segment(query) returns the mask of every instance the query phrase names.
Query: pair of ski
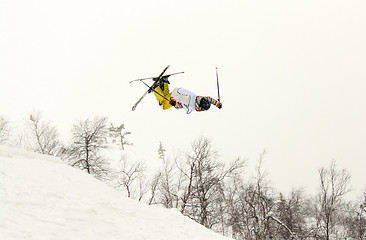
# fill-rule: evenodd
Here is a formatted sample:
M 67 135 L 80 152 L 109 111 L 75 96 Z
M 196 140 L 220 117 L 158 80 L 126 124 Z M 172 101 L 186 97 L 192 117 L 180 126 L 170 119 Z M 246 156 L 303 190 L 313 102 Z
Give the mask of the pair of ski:
M 179 74 L 183 73 L 184 72 L 172 73 L 174 74 L 164 75 L 164 74 L 169 67 L 169 64 L 161 73 L 158 77 L 153 77 L 138 79 L 131 81 L 130 82 L 130 83 L 138 81 L 142 82 L 149 88 L 139 100 L 133 105 L 132 110 L 133 111 L 135 110 L 137 106 L 147 94 L 153 92 L 156 87 L 158 87 L 162 79 L 166 79 L 172 75 Z M 149 79 L 151 79 L 155 82 L 152 85 L 152 86 L 147 85 L 144 81 Z

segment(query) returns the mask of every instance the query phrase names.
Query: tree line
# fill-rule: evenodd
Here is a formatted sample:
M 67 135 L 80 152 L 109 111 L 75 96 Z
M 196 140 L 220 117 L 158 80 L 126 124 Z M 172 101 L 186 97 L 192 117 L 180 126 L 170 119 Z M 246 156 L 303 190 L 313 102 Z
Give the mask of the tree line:
M 351 176 L 346 169 L 340 169 L 333 159 L 327 167 L 318 168 L 319 190 L 315 195 L 310 195 L 300 188 L 285 194 L 277 191 L 271 184 L 263 167 L 266 151 L 259 155 L 253 179 L 246 174 L 246 160 L 240 157 L 229 161 L 221 159 L 210 138 L 202 136 L 192 140 L 190 151 L 173 156 L 169 155 L 161 142 L 156 152 L 161 166 L 153 173 L 147 171 L 146 163 L 130 159 L 124 148 L 134 145 L 127 139 L 131 132 L 126 130 L 124 124 L 113 126 L 106 117 L 96 117 L 78 121 L 72 127 L 72 140 L 70 144 L 63 144 L 57 129 L 51 122 L 44 120 L 39 112 L 34 112 L 28 116 L 25 122 L 25 132 L 14 137 L 9 121 L 4 117 L 0 117 L 0 144 L 6 144 L 44 154 L 58 156 L 73 167 L 80 169 L 124 192 L 126 196 L 153 205 L 158 205 L 168 208 L 173 208 L 206 227 L 234 239 L 366 239 L 366 189 L 357 201 L 348 201 L 344 198 L 350 190 L 350 182 Z M 112 167 L 103 150 L 117 145 L 121 155 L 119 165 Z

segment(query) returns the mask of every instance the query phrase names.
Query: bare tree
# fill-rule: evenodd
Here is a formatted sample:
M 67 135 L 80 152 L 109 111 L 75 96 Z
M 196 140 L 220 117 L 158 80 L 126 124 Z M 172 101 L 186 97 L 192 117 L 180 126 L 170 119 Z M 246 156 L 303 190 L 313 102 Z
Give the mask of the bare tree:
M 0 144 L 5 142 L 9 140 L 9 134 L 10 132 L 9 127 L 9 123 L 7 119 L 6 119 L 2 116 L 0 116 Z
M 256 175 L 254 183 L 248 186 L 248 192 L 247 196 L 245 200 L 249 206 L 249 210 L 252 216 L 251 220 L 253 228 L 253 233 L 256 239 L 268 239 L 271 235 L 271 222 L 268 216 L 271 216 L 275 203 L 274 196 L 273 198 L 272 190 L 269 185 L 269 181 L 267 179 L 267 173 L 263 170 L 263 166 L 264 156 L 268 153 L 264 150 L 260 155 L 258 162 Z
M 228 230 L 225 232 L 231 232 L 231 237 L 235 239 L 239 239 L 244 238 L 245 226 L 242 221 L 244 212 L 242 210 L 240 202 L 241 202 L 240 195 L 240 190 L 241 192 L 243 182 L 241 176 L 236 176 L 231 182 L 230 184 L 226 184 L 222 192 L 223 200 L 225 204 L 226 208 L 227 219 L 225 222 L 225 226 Z M 226 230 L 221 230 L 224 232 Z
M 366 239 L 366 193 L 365 191 L 364 195 L 355 202 L 349 202 L 346 206 L 346 210 L 344 216 L 341 216 L 342 220 L 343 220 L 343 224 L 347 230 L 347 237 L 350 239 L 356 239 L 361 240 Z
M 160 201 L 163 205 L 164 207 L 169 208 L 173 208 L 173 203 L 176 201 L 177 197 L 177 193 L 174 185 L 174 181 L 173 176 L 174 166 L 171 162 L 166 159 L 165 152 L 166 151 L 163 146 L 161 142 L 160 143 L 158 151 L 158 152 L 160 160 L 163 162 L 163 166 L 161 171 L 160 188 Z
M 184 173 L 188 180 L 188 184 L 183 199 L 183 205 L 182 212 L 206 227 L 211 228 L 218 223 L 219 218 L 215 215 L 218 211 L 215 207 L 216 200 L 221 197 L 220 192 L 221 192 L 221 188 L 225 178 L 229 177 L 242 168 L 245 163 L 240 159 L 235 160 L 227 166 L 217 160 L 218 156 L 217 151 L 213 147 L 211 142 L 208 138 L 200 137 L 192 143 L 192 152 L 187 155 L 187 166 L 188 172 Z
M 162 163 L 161 167 L 155 175 L 151 183 L 151 191 L 154 196 L 152 196 L 156 203 L 160 204 L 167 208 L 178 208 L 180 205 L 180 197 L 179 195 L 182 189 L 184 180 L 182 172 L 178 170 L 179 168 L 179 155 L 173 157 L 167 157 L 165 153 L 166 151 L 164 148 L 162 143 L 160 143 L 158 151 L 158 156 Z
M 59 139 L 59 135 L 56 127 L 52 126 L 50 122 L 46 121 L 43 121 L 41 117 L 41 113 L 34 111 L 29 117 L 28 125 L 31 131 L 31 135 L 34 143 L 35 143 L 34 151 L 44 154 L 53 155 L 57 155 L 60 148 L 61 148 L 61 144 Z
M 295 189 L 290 192 L 288 198 L 281 193 L 276 205 L 276 210 L 277 218 L 271 216 L 272 219 L 276 221 L 283 227 L 279 229 L 278 233 L 282 238 L 287 239 L 293 238 L 296 236 L 297 239 L 305 239 L 310 231 L 309 227 L 306 220 L 310 215 L 308 206 L 310 201 L 304 195 L 303 189 Z
M 125 128 L 124 124 L 119 125 L 121 126 L 115 127 L 114 127 L 112 123 L 111 126 L 109 129 L 110 133 L 110 137 L 112 137 L 114 142 L 118 142 L 118 143 L 121 147 L 122 151 L 123 149 L 124 151 L 125 145 L 132 145 L 134 144 L 126 140 L 126 136 L 132 133 L 129 131 L 125 131 L 124 132 Z
M 196 163 L 193 161 L 187 161 L 186 163 L 181 165 L 177 162 L 176 163 L 177 168 L 178 168 L 184 177 L 184 181 L 186 184 L 185 183 L 183 187 L 182 185 L 183 191 L 183 193 L 181 197 L 180 212 L 185 215 L 186 208 L 193 192 L 193 186 L 194 174 Z
M 335 224 L 335 218 L 336 214 L 340 207 L 342 202 L 343 196 L 350 191 L 349 185 L 351 176 L 346 169 L 342 169 L 338 170 L 336 164 L 333 159 L 328 169 L 323 167 L 319 169 L 320 185 L 320 191 L 318 194 L 318 198 L 320 218 L 321 222 L 324 226 L 324 235 L 325 239 L 329 240 L 333 228 Z
M 78 121 L 73 127 L 73 138 L 72 136 L 73 143 L 67 150 L 67 159 L 72 166 L 79 168 L 94 176 L 99 179 L 106 179 L 110 173 L 109 165 L 104 157 L 102 156 L 101 151 L 102 149 L 107 148 L 107 143 L 106 139 L 108 135 L 108 131 L 106 125 L 107 117 L 96 117 L 92 120 L 88 119 L 82 121 Z
M 121 162 L 120 169 L 117 174 L 118 174 L 118 183 L 119 187 L 124 189 L 127 193 L 127 197 L 136 199 L 141 200 L 142 196 L 146 193 L 146 188 L 145 188 L 141 185 L 143 181 L 142 178 L 143 175 L 145 170 L 145 166 L 141 162 L 133 163 L 132 163 L 128 161 L 126 156 L 122 156 Z
M 270 186 L 266 176 L 266 173 L 263 169 L 263 159 L 266 152 L 264 151 L 259 158 L 255 176 L 252 181 L 245 182 L 242 178 L 236 178 L 231 186 L 227 187 L 225 191 L 225 203 L 226 201 L 229 217 L 227 223 L 230 228 L 231 226 L 232 237 L 236 239 L 268 239 L 276 236 L 275 227 L 276 222 L 271 218 L 275 209 L 275 200 L 273 190 Z
M 151 194 L 150 198 L 148 202 L 148 205 L 155 204 L 156 202 L 156 194 L 158 190 L 158 185 L 159 187 L 160 179 L 162 174 L 159 170 L 154 176 L 151 181 L 150 184 L 150 190 Z

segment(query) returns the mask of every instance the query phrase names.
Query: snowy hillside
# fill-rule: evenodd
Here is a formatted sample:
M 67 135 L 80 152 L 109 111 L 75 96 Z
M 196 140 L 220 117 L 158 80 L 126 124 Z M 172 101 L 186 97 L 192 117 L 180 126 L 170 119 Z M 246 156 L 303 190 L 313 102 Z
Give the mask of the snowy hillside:
M 179 240 L 183 239 L 188 240 L 200 239 L 221 240 L 228 239 L 207 229 L 184 216 L 175 210 L 161 208 L 156 206 L 148 206 L 136 201 L 123 197 L 121 193 L 113 189 L 83 172 L 64 164 L 60 159 L 0 146 L 0 239 L 10 240 L 15 239 L 63 239 L 86 239 L 90 240 L 97 239 L 155 240 L 170 239 Z

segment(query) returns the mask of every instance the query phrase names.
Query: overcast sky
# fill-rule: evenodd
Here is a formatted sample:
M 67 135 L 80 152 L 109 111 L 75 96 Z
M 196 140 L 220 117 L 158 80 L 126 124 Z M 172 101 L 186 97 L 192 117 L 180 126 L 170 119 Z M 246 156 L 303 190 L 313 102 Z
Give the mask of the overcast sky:
M 191 142 L 202 135 L 213 139 L 213 144 L 220 150 L 223 160 L 228 161 L 240 156 L 248 159 L 248 171 L 254 167 L 260 154 L 265 149 L 267 153 L 264 165 L 276 189 L 284 191 L 303 186 L 307 192 L 316 191 L 318 182 L 318 168 L 328 165 L 333 158 L 340 166 L 348 169 L 352 175 L 352 186 L 358 196 L 366 185 L 365 177 L 366 161 L 366 1 L 309 0 L 305 1 L 192 0 L 178 1 L 173 0 L 135 1 L 68 0 L 58 1 L 0 0 L 0 114 L 15 122 L 19 122 L 34 109 L 41 111 L 44 118 L 53 122 L 65 137 L 76 120 L 97 116 L 107 116 L 115 125 L 123 123 L 132 133 L 130 139 L 135 145 L 132 149 L 142 155 L 156 157 L 160 140 L 168 151 L 188 149 Z M 217 98 L 215 67 L 219 69 L 220 93 L 223 106 L 221 110 L 214 107 L 208 112 L 186 114 L 183 110 L 161 110 L 152 94 L 147 96 L 133 113 L 131 107 L 147 89 L 142 83 L 129 84 L 130 80 L 158 75 L 166 65 L 171 65 L 167 73 L 182 71 L 186 73 L 170 78 L 171 88 L 183 87 L 198 94 Z

